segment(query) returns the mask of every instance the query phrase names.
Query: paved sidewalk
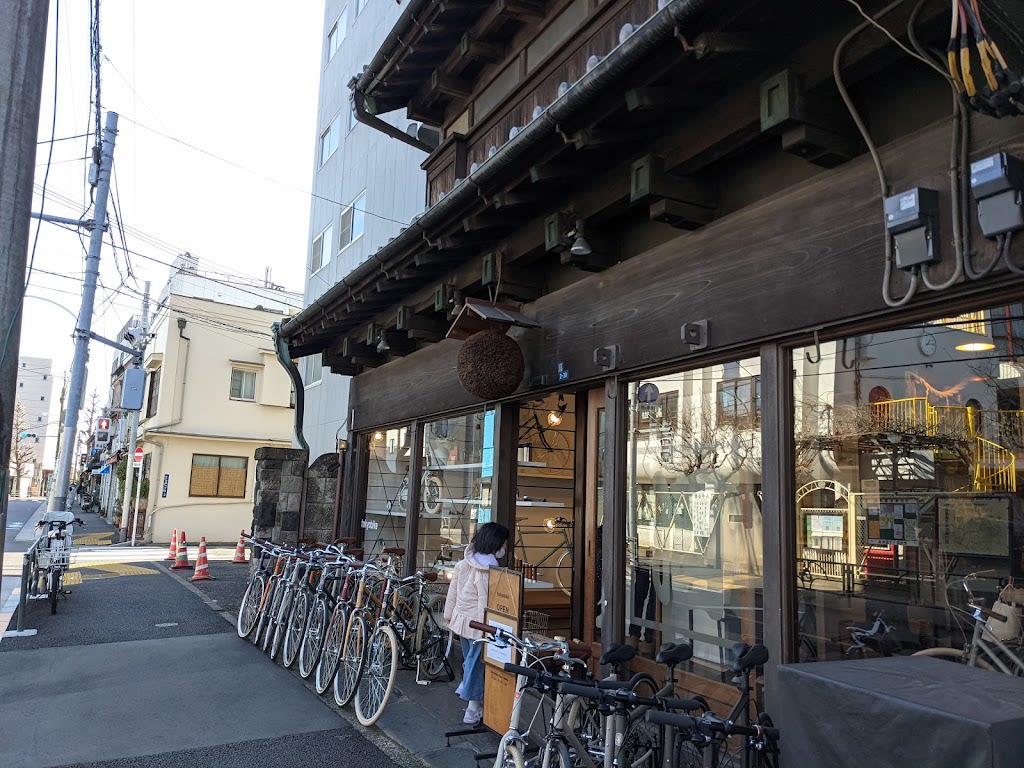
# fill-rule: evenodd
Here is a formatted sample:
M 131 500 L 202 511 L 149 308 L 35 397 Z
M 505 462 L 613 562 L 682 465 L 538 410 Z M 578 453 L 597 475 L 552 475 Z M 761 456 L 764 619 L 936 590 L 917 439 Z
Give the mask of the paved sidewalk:
M 192 581 L 193 569 L 171 570 L 167 547 L 82 544 L 113 539 L 116 530 L 104 517 L 74 509 L 87 525 L 76 532 L 76 553 L 66 584 L 72 593 L 61 600 L 55 617 L 39 603 L 28 604 L 27 619 L 40 633 L 31 637 L 5 638 L 0 645 L 0 668 L 6 670 L 3 688 L 11 692 L 16 669 L 65 669 L 83 698 L 67 699 L 68 711 L 89 712 L 93 702 L 112 697 L 115 708 L 128 707 L 122 719 L 147 711 L 148 703 L 157 700 L 160 711 L 177 706 L 192 710 L 185 692 L 198 696 L 195 713 L 175 716 L 170 723 L 182 728 L 184 721 L 215 719 L 225 697 L 247 696 L 255 679 L 265 675 L 301 683 L 303 712 L 309 704 L 339 726 L 363 735 L 397 765 L 406 764 L 412 756 L 424 765 L 439 768 L 484 768 L 492 763 L 499 736 L 491 732 L 447 738 L 444 733 L 462 729 L 463 702 L 455 695 L 456 680 L 417 685 L 413 671 L 400 670 L 389 706 L 376 726 L 368 729 L 358 724 L 350 706 L 339 710 L 330 691 L 322 697 L 293 670 L 284 670 L 235 633 L 236 612 L 249 577 L 249 565 L 231 563 L 235 546 L 208 546 L 211 580 Z M 266 729 L 249 728 L 246 737 L 267 739 L 253 754 L 267 754 L 291 732 L 303 743 L 312 743 L 308 727 L 288 726 L 268 721 Z M 101 760 L 104 755 L 151 755 L 155 749 L 173 749 L 173 740 L 140 744 L 136 753 L 131 752 L 119 727 L 116 741 L 120 752 L 97 750 L 88 759 Z M 228 735 L 214 727 L 189 736 L 204 757 L 212 759 Z M 149 670 L 146 659 L 171 658 L 191 670 L 184 675 L 172 668 Z M 5 741 L 11 741 L 31 725 L 20 720 L 0 725 Z M 86 680 L 78 680 L 79 670 L 109 668 L 110 680 L 88 673 Z M 176 605 L 188 592 L 199 607 L 182 613 Z M 34 766 L 31 750 L 14 761 L 6 765 Z M 103 724 L 97 723 L 98 731 L 83 729 L 88 738 L 101 740 Z M 197 545 L 189 544 L 188 559 L 193 565 L 198 557 Z M 214 694 L 206 694 L 207 686 L 216 686 Z M 30 695 L 25 712 L 33 712 Z M 240 653 L 237 661 L 224 661 Z M 191 671 L 199 664 L 203 673 Z M 183 690 L 171 691 L 180 682 Z M 491 755 L 478 761 L 476 755 Z

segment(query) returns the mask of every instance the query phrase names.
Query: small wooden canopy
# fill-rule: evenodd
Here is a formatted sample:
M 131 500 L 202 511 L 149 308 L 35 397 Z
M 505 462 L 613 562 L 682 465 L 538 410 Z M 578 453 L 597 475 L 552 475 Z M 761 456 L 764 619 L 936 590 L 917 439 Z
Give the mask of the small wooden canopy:
M 482 330 L 494 330 L 504 333 L 513 325 L 528 328 L 539 328 L 539 324 L 522 314 L 515 305 L 501 304 L 494 304 L 478 299 L 467 297 L 458 315 L 447 333 L 445 337 L 462 340 Z

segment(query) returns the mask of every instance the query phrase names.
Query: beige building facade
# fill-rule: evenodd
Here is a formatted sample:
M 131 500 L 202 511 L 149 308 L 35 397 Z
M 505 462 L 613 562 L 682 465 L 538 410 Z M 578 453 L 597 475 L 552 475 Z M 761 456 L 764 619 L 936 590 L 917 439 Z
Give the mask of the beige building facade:
M 291 383 L 275 354 L 270 325 L 299 305 L 301 296 L 274 288 L 229 285 L 183 270 L 170 281 L 150 324 L 151 341 L 146 354 L 147 390 L 137 438 L 143 449 L 143 477 L 149 480 L 145 506 L 144 539 L 167 544 L 174 530 L 187 532 L 189 541 L 234 542 L 253 519 L 254 452 L 261 447 L 290 447 L 294 421 L 294 398 Z

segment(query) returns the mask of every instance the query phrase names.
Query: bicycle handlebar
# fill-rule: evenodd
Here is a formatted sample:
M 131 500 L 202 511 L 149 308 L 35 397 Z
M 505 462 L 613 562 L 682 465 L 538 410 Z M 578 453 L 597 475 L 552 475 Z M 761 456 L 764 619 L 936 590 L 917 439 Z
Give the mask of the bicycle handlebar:
M 645 718 L 649 723 L 669 725 L 685 731 L 717 732 L 727 736 L 734 735 L 753 737 L 770 741 L 778 741 L 780 734 L 779 728 L 758 725 L 744 726 L 729 720 L 721 720 L 713 718 L 695 717 L 678 712 L 650 710 L 646 713 Z

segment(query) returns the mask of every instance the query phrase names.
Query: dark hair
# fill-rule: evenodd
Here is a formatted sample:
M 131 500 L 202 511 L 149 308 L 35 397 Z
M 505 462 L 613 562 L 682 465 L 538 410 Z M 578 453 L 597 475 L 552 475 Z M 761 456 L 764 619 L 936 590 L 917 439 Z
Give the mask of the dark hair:
M 472 546 L 475 551 L 481 554 L 494 554 L 509 540 L 509 529 L 503 525 L 493 522 L 489 522 L 479 526 L 472 539 Z

